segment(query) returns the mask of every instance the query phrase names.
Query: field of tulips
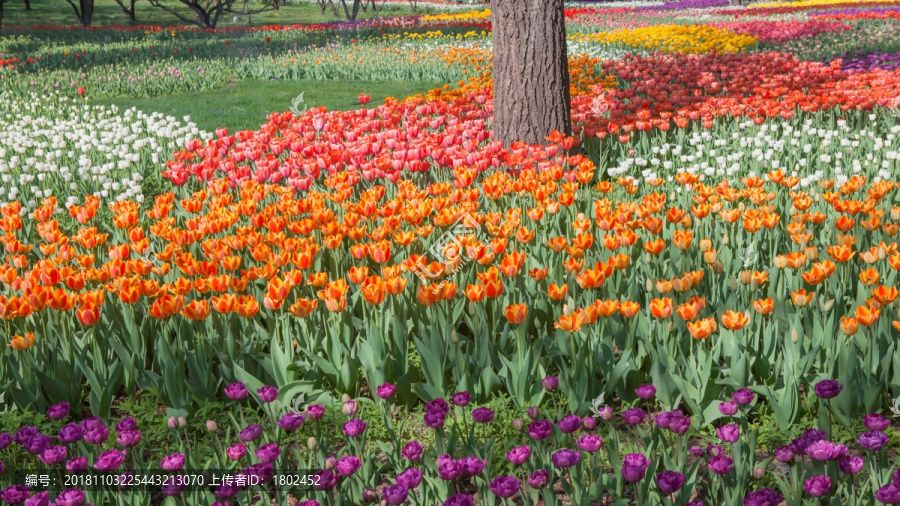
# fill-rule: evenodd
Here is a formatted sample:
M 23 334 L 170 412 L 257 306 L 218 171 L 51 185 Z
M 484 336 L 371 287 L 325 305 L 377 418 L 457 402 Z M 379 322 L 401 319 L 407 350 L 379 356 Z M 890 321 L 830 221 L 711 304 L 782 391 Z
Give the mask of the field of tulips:
M 543 146 L 493 142 L 490 10 L 449 9 L 446 13 L 345 23 L 198 30 L 182 27 L 4 27 L 0 41 L 0 243 L 0 311 L 5 329 L 0 372 L 0 502 L 31 505 L 133 504 L 468 505 L 900 505 L 900 285 L 900 40 L 893 36 L 900 2 L 815 0 L 733 7 L 717 0 L 632 4 L 573 4 L 567 8 L 573 135 L 551 134 Z M 227 101 L 229 84 L 243 79 L 418 80 L 448 83 L 428 94 L 373 102 L 366 93 L 349 112 L 276 103 L 259 129 L 202 131 L 190 118 L 91 104 L 93 99 L 129 99 L 217 89 Z

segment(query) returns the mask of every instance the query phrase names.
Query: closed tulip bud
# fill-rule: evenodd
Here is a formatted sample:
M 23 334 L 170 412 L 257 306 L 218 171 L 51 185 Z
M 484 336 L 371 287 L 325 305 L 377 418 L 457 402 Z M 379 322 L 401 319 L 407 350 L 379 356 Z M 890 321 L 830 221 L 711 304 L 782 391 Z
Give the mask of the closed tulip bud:
M 654 284 L 650 278 L 648 277 L 646 280 L 645 284 L 645 288 L 647 292 L 651 292 L 654 288 Z
M 723 237 L 722 241 L 723 245 L 728 245 L 729 243 L 729 238 L 727 234 L 724 234 Z
M 791 333 L 791 339 L 793 343 L 797 343 L 799 340 L 799 334 L 796 328 L 792 328 Z
M 730 278 L 728 282 L 728 285 L 731 290 L 737 290 L 739 285 L 738 284 L 737 280 L 734 278 Z
M 470 301 L 469 300 L 468 307 L 468 312 L 470 316 L 474 316 L 476 312 L 476 308 L 474 302 Z
M 216 422 L 213 420 L 207 420 L 206 425 L 207 430 L 210 432 L 215 432 L 218 430 L 218 426 Z
M 893 208 L 892 206 L 890 217 L 891 215 L 891 219 L 895 221 L 900 220 L 900 207 L 896 206 L 894 206 Z
M 314 451 L 317 449 L 317 441 L 315 437 L 310 437 L 307 442 L 307 446 L 309 450 Z
M 721 274 L 724 270 L 724 264 L 720 261 L 716 261 L 712 266 L 713 271 L 717 274 Z
M 459 338 L 455 329 L 451 332 L 450 338 L 452 343 L 457 343 L 459 342 Z
M 812 261 L 814 261 L 818 259 L 819 255 L 819 251 L 817 247 L 813 246 L 810 246 L 806 248 L 805 253 L 808 259 Z
M 187 423 L 186 418 L 182 416 L 181 416 L 177 418 L 177 424 L 179 428 L 183 428 L 186 427 Z
M 527 416 L 533 420 L 536 420 L 539 416 L 539 411 L 538 407 L 534 406 L 532 406 L 528 408 L 526 412 Z
M 686 229 L 690 229 L 692 226 L 692 218 L 690 215 L 686 215 L 682 220 L 680 223 L 681 226 Z
M 171 417 L 167 419 L 167 424 L 169 428 L 175 430 L 178 426 L 178 422 L 176 418 L 175 417 Z
M 764 468 L 759 467 L 755 467 L 753 471 L 753 475 L 754 479 L 759 480 L 760 480 L 764 477 L 766 473 Z
M 780 269 L 784 269 L 787 265 L 787 259 L 785 256 L 781 255 L 777 255 L 774 260 L 774 264 L 776 268 Z
M 750 283 L 751 281 L 751 273 L 749 270 L 745 270 L 740 272 L 738 278 L 740 282 L 740 283 L 745 285 Z
M 833 307 L 835 300 L 836 299 L 830 299 L 822 304 L 822 309 L 827 312 L 828 311 Z
M 713 250 L 709 250 L 704 253 L 704 261 L 708 264 L 713 264 L 717 259 L 717 251 Z
M 356 402 L 352 400 L 348 400 L 343 403 L 342 408 L 342 413 L 347 416 L 353 416 L 358 410 L 358 406 Z
M 341 398 L 342 398 L 342 403 L 346 403 L 347 401 L 351 400 L 351 398 L 348 394 L 344 393 Z
M 705 238 L 700 241 L 699 246 L 700 251 L 706 253 L 706 252 L 711 250 L 712 248 L 712 244 L 710 239 L 706 238 Z
M 515 429 L 519 431 L 523 430 L 524 426 L 524 424 L 523 420 L 517 418 L 513 420 L 513 425 Z
M 377 501 L 379 496 L 375 490 L 371 488 L 366 488 L 363 493 L 363 501 L 366 503 L 373 503 Z
M 333 469 L 335 465 L 336 459 L 332 456 L 330 456 L 325 459 L 324 463 L 324 467 L 327 469 Z

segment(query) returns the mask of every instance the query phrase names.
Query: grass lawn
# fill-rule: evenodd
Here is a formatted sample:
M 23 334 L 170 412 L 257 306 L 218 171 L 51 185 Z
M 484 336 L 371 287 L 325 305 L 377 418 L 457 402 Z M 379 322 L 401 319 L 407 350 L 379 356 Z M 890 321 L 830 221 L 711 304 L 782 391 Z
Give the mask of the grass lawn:
M 3 25 L 27 25 L 48 24 L 69 25 L 78 24 L 74 10 L 63 0 L 31 0 L 31 11 L 25 11 L 24 0 L 5 0 Z M 241 18 L 238 23 L 234 23 L 234 15 L 223 15 L 216 28 L 222 28 L 232 26 L 256 26 L 272 24 L 306 24 L 340 20 L 344 19 L 343 9 L 336 17 L 329 8 L 323 14 L 315 3 L 307 2 L 297 2 L 283 7 L 278 10 L 255 15 L 248 21 L 247 17 Z M 183 21 L 163 10 L 152 6 L 149 2 L 139 0 L 136 4 L 136 21 L 131 21 L 113 0 L 95 0 L 93 26 L 124 25 L 132 25 L 137 24 L 170 26 L 185 25 Z M 415 13 L 407 3 L 386 5 L 374 13 L 370 8 L 367 13 L 360 10 L 358 19 L 377 17 L 396 17 L 433 12 L 433 8 L 421 5 Z M 176 0 L 168 0 L 184 16 L 190 18 L 189 10 Z
M 297 106 L 302 112 L 304 104 L 309 108 L 323 106 L 336 110 L 347 110 L 359 107 L 357 96 L 363 92 L 372 96 L 372 104 L 377 104 L 389 96 L 401 99 L 440 87 L 443 83 L 435 82 L 376 81 L 262 80 L 249 79 L 216 90 L 169 95 L 143 99 L 117 98 L 92 100 L 93 105 L 117 105 L 122 108 L 136 107 L 146 112 L 158 111 L 179 118 L 187 115 L 202 129 L 211 131 L 219 127 L 226 127 L 231 131 L 257 129 L 265 120 L 267 113 L 289 111 L 297 96 L 303 93 L 303 102 Z

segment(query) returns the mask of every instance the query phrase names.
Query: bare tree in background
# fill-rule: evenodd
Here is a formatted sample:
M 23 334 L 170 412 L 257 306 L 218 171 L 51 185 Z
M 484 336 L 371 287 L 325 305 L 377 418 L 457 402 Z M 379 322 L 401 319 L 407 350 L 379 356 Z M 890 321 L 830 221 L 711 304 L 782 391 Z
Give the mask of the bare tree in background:
M 5 0 L 0 0 L 0 27 L 2 27 L 3 15 L 3 5 L 5 2 Z
M 342 6 L 347 20 L 356 20 L 358 16 L 362 4 L 362 0 L 352 0 L 352 7 L 347 5 L 347 0 L 340 0 Z
M 564 10 L 564 0 L 491 0 L 494 56 L 493 65 L 494 112 L 494 138 L 508 146 L 510 142 L 520 141 L 532 144 L 544 144 L 546 136 L 555 130 L 567 134 L 571 132 L 571 106 Z
M 137 0 L 114 0 L 120 7 L 125 15 L 127 15 L 133 22 L 136 18 L 135 11 L 135 5 Z M 126 5 L 126 1 L 128 2 Z
M 409 0 L 409 3 L 414 13 L 417 12 L 419 0 Z
M 381 3 L 381 7 L 379 10 L 378 3 L 374 0 L 364 0 L 362 7 L 365 13 L 370 6 L 373 13 L 377 13 L 381 9 L 382 11 L 384 7 L 384 3 Z
M 25 10 L 30 12 L 31 8 L 30 0 L 24 0 Z
M 73 8 L 80 23 L 86 27 L 90 27 L 92 21 L 94 6 L 94 0 L 78 0 L 78 5 L 72 0 L 66 0 Z
M 259 13 L 275 10 L 286 4 L 286 0 L 261 0 L 258 7 L 250 8 L 247 1 L 231 0 L 177 0 L 177 2 L 187 7 L 193 14 L 193 18 L 188 17 L 173 7 L 165 0 L 148 0 L 153 7 L 158 7 L 175 16 L 183 22 L 194 24 L 202 28 L 214 28 L 224 15 L 229 14 L 244 15 L 248 16 Z

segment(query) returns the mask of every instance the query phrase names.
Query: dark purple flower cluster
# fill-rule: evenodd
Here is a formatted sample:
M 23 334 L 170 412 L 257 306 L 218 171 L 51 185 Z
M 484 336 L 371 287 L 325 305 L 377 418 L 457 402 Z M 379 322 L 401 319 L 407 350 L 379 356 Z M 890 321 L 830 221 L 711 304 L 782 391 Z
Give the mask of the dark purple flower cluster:
M 443 427 L 450 408 L 447 402 L 442 398 L 438 398 L 427 403 L 425 407 L 424 422 L 427 426 L 437 429 Z
M 876 53 L 872 52 L 866 53 L 850 52 L 845 54 L 841 57 L 842 61 L 841 69 L 844 71 L 868 71 L 877 68 L 889 71 L 900 69 L 900 52 L 886 53 Z

